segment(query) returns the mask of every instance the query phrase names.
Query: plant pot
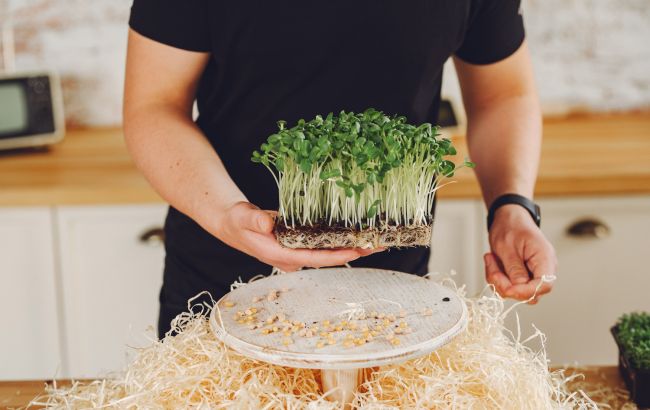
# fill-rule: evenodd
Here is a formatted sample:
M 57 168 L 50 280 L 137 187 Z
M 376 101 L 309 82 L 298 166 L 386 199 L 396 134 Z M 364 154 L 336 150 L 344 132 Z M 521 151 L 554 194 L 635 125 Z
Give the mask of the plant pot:
M 646 408 L 650 407 L 650 369 L 637 369 L 630 360 L 628 355 L 618 337 L 618 328 L 615 326 L 611 328 L 611 332 L 618 347 L 619 353 L 618 365 L 620 374 L 624 381 L 626 386 L 630 393 L 630 398 L 641 408 Z

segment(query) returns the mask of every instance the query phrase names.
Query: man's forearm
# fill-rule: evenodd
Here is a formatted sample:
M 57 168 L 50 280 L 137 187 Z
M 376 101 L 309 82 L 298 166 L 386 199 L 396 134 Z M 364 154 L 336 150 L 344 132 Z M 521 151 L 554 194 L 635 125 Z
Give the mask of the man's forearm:
M 539 161 L 541 142 L 541 116 L 538 101 L 535 95 L 511 96 L 510 97 L 475 109 L 471 114 L 467 133 L 470 156 L 476 167 L 475 171 L 481 187 L 486 205 L 489 206 L 495 198 L 504 193 L 516 193 L 529 197 L 533 196 Z
M 192 218 L 209 231 L 214 228 L 214 214 L 220 210 L 246 198 L 230 177 L 219 157 L 200 130 L 185 113 L 172 107 L 162 106 L 151 106 L 130 112 L 125 115 L 125 134 L 128 148 L 138 167 L 157 192 L 170 204 Z

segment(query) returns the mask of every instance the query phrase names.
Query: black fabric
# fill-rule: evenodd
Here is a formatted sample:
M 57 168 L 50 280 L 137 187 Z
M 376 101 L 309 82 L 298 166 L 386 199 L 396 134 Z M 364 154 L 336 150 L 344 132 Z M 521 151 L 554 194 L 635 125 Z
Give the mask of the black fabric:
M 332 0 L 325 2 L 302 0 L 236 0 L 134 0 L 129 26 L 142 35 L 171 46 L 194 51 L 210 51 L 211 58 L 199 85 L 197 99 L 200 114 L 197 123 L 220 156 L 232 177 L 250 201 L 264 209 L 277 209 L 277 191 L 271 175 L 264 167 L 250 162 L 250 155 L 276 128 L 276 122 L 281 119 L 293 124 L 299 119 L 341 110 L 360 111 L 372 107 L 390 114 L 406 115 L 411 123 L 436 122 L 439 103 L 443 62 L 454 53 L 469 63 L 482 64 L 498 61 L 515 51 L 525 37 L 517 0 Z M 227 246 L 206 232 L 188 217 L 171 207 L 165 225 L 167 258 L 161 300 L 161 331 L 165 330 L 168 319 L 185 308 L 185 301 L 201 290 L 210 290 L 216 298 L 227 291 L 231 282 L 240 277 L 244 280 L 258 274 L 269 274 L 269 267 Z M 425 273 L 429 253 L 427 249 L 394 250 L 355 261 L 352 265 L 389 268 L 414 273 Z

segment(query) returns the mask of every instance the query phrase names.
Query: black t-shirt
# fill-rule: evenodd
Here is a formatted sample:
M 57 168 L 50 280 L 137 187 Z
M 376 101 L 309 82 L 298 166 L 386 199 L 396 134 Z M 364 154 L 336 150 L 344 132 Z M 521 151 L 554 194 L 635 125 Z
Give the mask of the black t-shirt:
M 343 110 L 360 111 L 372 107 L 390 114 L 405 115 L 411 123 L 435 122 L 439 103 L 443 62 L 452 54 L 472 64 L 488 64 L 506 58 L 519 48 L 525 35 L 518 0 L 331 0 L 324 2 L 305 0 L 134 0 L 129 26 L 137 32 L 156 41 L 178 48 L 212 53 L 198 90 L 197 99 L 200 114 L 197 123 L 220 156 L 233 179 L 250 201 L 264 209 L 278 209 L 277 188 L 268 170 L 250 161 L 251 154 L 274 130 L 279 119 L 292 124 L 301 119 Z M 234 279 L 269 273 L 270 268 L 220 242 L 179 211 L 171 208 L 166 222 L 167 254 L 163 300 L 167 291 L 176 294 L 180 303 L 200 290 L 225 291 Z M 353 265 L 382 267 L 417 273 L 425 272 L 429 251 L 421 248 L 386 252 L 356 261 Z

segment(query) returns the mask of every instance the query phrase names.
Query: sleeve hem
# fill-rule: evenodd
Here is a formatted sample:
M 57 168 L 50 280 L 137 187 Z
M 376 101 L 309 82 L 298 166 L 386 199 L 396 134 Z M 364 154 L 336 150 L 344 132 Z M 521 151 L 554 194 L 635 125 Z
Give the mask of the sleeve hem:
M 483 57 L 473 58 L 461 52 L 456 52 L 455 56 L 467 63 L 477 65 L 487 65 L 499 62 L 509 57 L 519 50 L 523 43 L 526 37 L 522 34 L 517 40 L 510 43 L 508 47 L 503 48 L 498 54 L 492 55 L 488 57 Z

